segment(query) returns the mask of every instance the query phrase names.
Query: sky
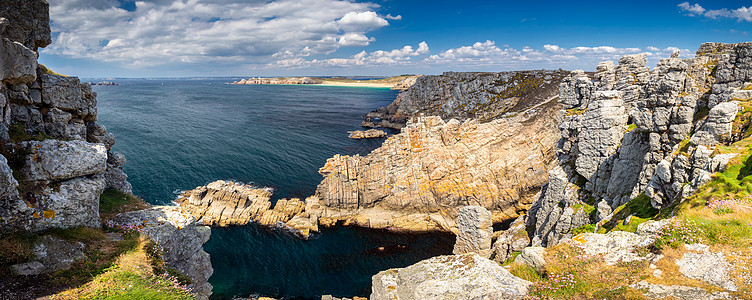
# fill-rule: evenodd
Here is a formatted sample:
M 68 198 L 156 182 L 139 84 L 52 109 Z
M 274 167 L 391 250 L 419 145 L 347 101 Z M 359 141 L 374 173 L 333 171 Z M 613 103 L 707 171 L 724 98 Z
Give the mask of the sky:
M 752 31 L 752 2 L 708 0 L 692 1 L 538 1 L 374 0 L 370 1 L 324 0 L 49 0 L 53 43 L 40 51 L 40 62 L 57 72 L 88 78 L 122 77 L 307 76 L 389 76 L 405 74 L 439 74 L 446 71 L 498 71 L 543 69 L 594 70 L 598 62 L 609 60 L 616 62 L 621 55 L 647 53 L 650 67 L 679 49 L 681 57 L 691 57 L 702 42 L 749 42 Z

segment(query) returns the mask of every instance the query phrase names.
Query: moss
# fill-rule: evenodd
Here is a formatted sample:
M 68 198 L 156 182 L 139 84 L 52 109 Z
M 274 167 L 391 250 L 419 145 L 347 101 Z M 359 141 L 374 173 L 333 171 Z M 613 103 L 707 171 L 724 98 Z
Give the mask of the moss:
M 650 199 L 645 194 L 641 194 L 636 197 L 625 204 L 616 208 L 613 213 L 613 218 L 608 222 L 601 226 L 608 231 L 615 230 L 622 230 L 634 232 L 638 224 L 655 217 L 656 217 L 660 211 L 652 207 Z M 631 215 L 633 216 L 629 225 L 623 225 L 623 222 Z
M 66 75 L 64 75 L 53 71 L 48 68 L 44 65 L 42 64 L 38 64 L 39 68 L 46 74 L 51 75 L 55 75 L 65 77 L 69 77 Z
M 100 214 L 105 220 L 115 215 L 120 213 L 148 208 L 149 205 L 140 198 L 129 194 L 124 193 L 114 189 L 106 189 L 100 196 L 100 204 L 99 208 Z
M 31 130 L 27 129 L 26 125 L 18 123 L 14 123 L 10 125 L 8 132 L 10 139 L 12 143 L 19 143 L 25 141 L 41 141 L 51 138 L 44 133 L 45 132 Z
M 577 235 L 583 233 L 591 233 L 595 232 L 595 225 L 593 224 L 587 224 L 576 228 L 572 230 L 572 234 L 575 235 Z
M 565 115 L 567 116 L 580 115 L 584 114 L 587 110 L 588 109 L 582 108 L 573 108 L 571 109 L 567 109 Z
M 628 124 L 626 130 L 623 132 L 627 133 L 632 131 L 636 129 L 637 127 L 637 125 L 635 124 Z

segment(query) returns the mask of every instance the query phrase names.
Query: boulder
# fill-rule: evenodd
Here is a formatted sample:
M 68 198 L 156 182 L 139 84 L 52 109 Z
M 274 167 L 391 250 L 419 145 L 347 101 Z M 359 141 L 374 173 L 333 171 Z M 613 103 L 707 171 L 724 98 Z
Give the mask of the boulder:
M 169 267 L 174 269 L 191 279 L 192 283 L 189 286 L 195 294 L 197 299 L 207 299 L 211 294 L 212 285 L 207 282 L 213 271 L 209 255 L 201 248 L 209 239 L 211 232 L 210 228 L 205 226 L 197 226 L 193 217 L 179 207 L 171 206 L 156 206 L 149 209 L 118 214 L 112 221 L 115 226 L 135 226 L 140 227 L 140 231 L 152 240 L 162 248 L 162 256 Z
M 98 176 L 92 177 L 79 177 L 61 182 L 58 187 L 45 187 L 41 197 L 37 200 L 39 210 L 34 217 L 38 219 L 35 226 L 37 231 L 50 228 L 69 228 L 82 226 L 93 227 L 100 227 L 101 224 L 99 216 L 99 198 L 105 187 L 104 179 Z
M 648 246 L 654 242 L 654 238 L 650 237 L 642 236 L 633 233 L 622 231 L 612 231 L 607 234 L 587 233 L 579 234 L 567 242 L 572 245 L 581 248 L 588 255 L 597 255 L 603 257 L 607 265 L 613 265 L 619 262 L 629 262 L 648 259 L 648 257 L 643 257 L 633 252 L 636 248 Z M 652 253 L 647 256 L 653 257 Z
M 684 253 L 683 257 L 675 262 L 683 275 L 694 279 L 698 279 L 730 291 L 737 291 L 737 286 L 729 276 L 729 270 L 731 266 L 726 260 L 724 253 L 709 252 L 707 250 L 700 253 L 690 252 Z
M 526 230 L 527 215 L 521 216 L 510 225 L 509 229 L 505 231 L 497 238 L 492 247 L 493 249 L 492 259 L 498 263 L 502 263 L 511 257 L 513 253 L 521 251 L 531 243 L 530 239 Z
M 42 102 L 47 105 L 57 108 L 63 111 L 71 112 L 79 116 L 86 121 L 95 120 L 96 116 L 96 93 L 93 92 L 90 85 L 86 83 L 81 83 L 77 77 L 66 77 L 58 75 L 42 74 L 40 77 Z
M 515 259 L 515 263 L 516 263 L 528 266 L 540 272 L 544 271 L 546 266 L 545 253 L 546 248 L 540 247 L 526 247 Z
M 23 146 L 30 150 L 31 154 L 27 156 L 26 163 L 22 171 L 26 180 L 37 181 L 64 180 L 82 176 L 95 174 L 104 171 L 107 167 L 107 150 L 103 144 L 96 144 L 80 141 L 65 141 L 48 139 L 40 142 L 36 141 L 24 142 Z
M 447 299 L 522 299 L 527 295 L 528 289 L 532 283 L 516 277 L 495 262 L 484 258 L 475 253 L 470 253 L 461 255 L 434 257 L 404 268 L 383 271 L 373 276 L 370 300 L 378 300 Z
M 85 258 L 83 251 L 86 246 L 80 242 L 75 243 L 69 242 L 53 236 L 47 235 L 39 238 L 34 244 L 33 248 L 34 260 L 26 263 L 13 265 L 12 268 L 15 274 L 20 275 L 38 275 L 44 273 L 50 273 L 61 270 L 66 270 L 70 268 L 74 262 L 81 260 Z
M 388 134 L 384 131 L 375 129 L 368 129 L 370 130 L 362 131 L 359 130 L 355 131 L 348 131 L 349 135 L 349 138 L 356 139 L 361 139 L 380 138 L 388 136 L 386 135 Z
M 466 206 L 461 208 L 457 220 L 458 233 L 454 247 L 453 254 L 477 253 L 484 258 L 490 258 L 491 254 L 491 240 L 493 233 L 493 225 L 491 213 L 486 209 L 480 206 Z
M 13 85 L 16 84 L 29 83 L 35 81 L 37 75 L 36 70 L 37 66 L 36 53 L 17 42 L 13 42 L 0 36 L 0 78 L 4 83 Z

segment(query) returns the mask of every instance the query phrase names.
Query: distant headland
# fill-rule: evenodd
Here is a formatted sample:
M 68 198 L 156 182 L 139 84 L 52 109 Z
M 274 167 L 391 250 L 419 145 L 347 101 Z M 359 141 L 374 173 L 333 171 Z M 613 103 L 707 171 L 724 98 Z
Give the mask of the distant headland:
M 272 85 L 276 84 L 291 85 L 309 85 L 332 86 L 355 87 L 367 87 L 390 88 L 396 90 L 406 90 L 415 83 L 416 79 L 423 75 L 403 75 L 377 79 L 357 79 L 342 77 L 321 78 L 319 77 L 287 77 L 265 78 L 258 77 L 256 78 L 243 79 L 227 84 L 254 85 Z

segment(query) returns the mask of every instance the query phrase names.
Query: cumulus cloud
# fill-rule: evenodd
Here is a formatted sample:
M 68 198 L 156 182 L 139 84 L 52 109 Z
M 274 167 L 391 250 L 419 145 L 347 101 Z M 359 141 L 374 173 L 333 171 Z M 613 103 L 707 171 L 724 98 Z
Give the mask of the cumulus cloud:
M 193 63 L 246 63 L 267 64 L 276 57 L 293 54 L 300 56 L 330 54 L 343 46 L 365 46 L 374 40 L 369 33 L 390 23 L 375 12 L 378 6 L 372 3 L 359 3 L 343 0 L 151 0 L 132 1 L 102 0 L 49 0 L 54 43 L 43 51 L 47 53 L 108 62 L 117 62 L 133 65 L 153 65 L 176 62 Z
M 363 51 L 348 58 L 313 59 L 307 60 L 297 57 L 284 58 L 266 66 L 269 67 L 303 68 L 318 67 L 341 67 L 364 66 L 377 66 L 384 65 L 407 64 L 411 62 L 413 57 L 429 54 L 430 51 L 427 43 L 424 41 L 418 44 L 418 49 L 414 49 L 411 45 L 407 45 L 401 48 L 388 51 L 382 50 L 370 52 Z
M 698 3 L 692 4 L 688 2 L 684 2 L 677 5 L 681 11 L 690 16 L 702 16 L 713 19 L 726 18 L 735 19 L 740 22 L 744 21 L 748 22 L 752 22 L 752 6 L 748 7 L 743 6 L 736 9 L 732 9 L 724 8 L 707 10 Z

